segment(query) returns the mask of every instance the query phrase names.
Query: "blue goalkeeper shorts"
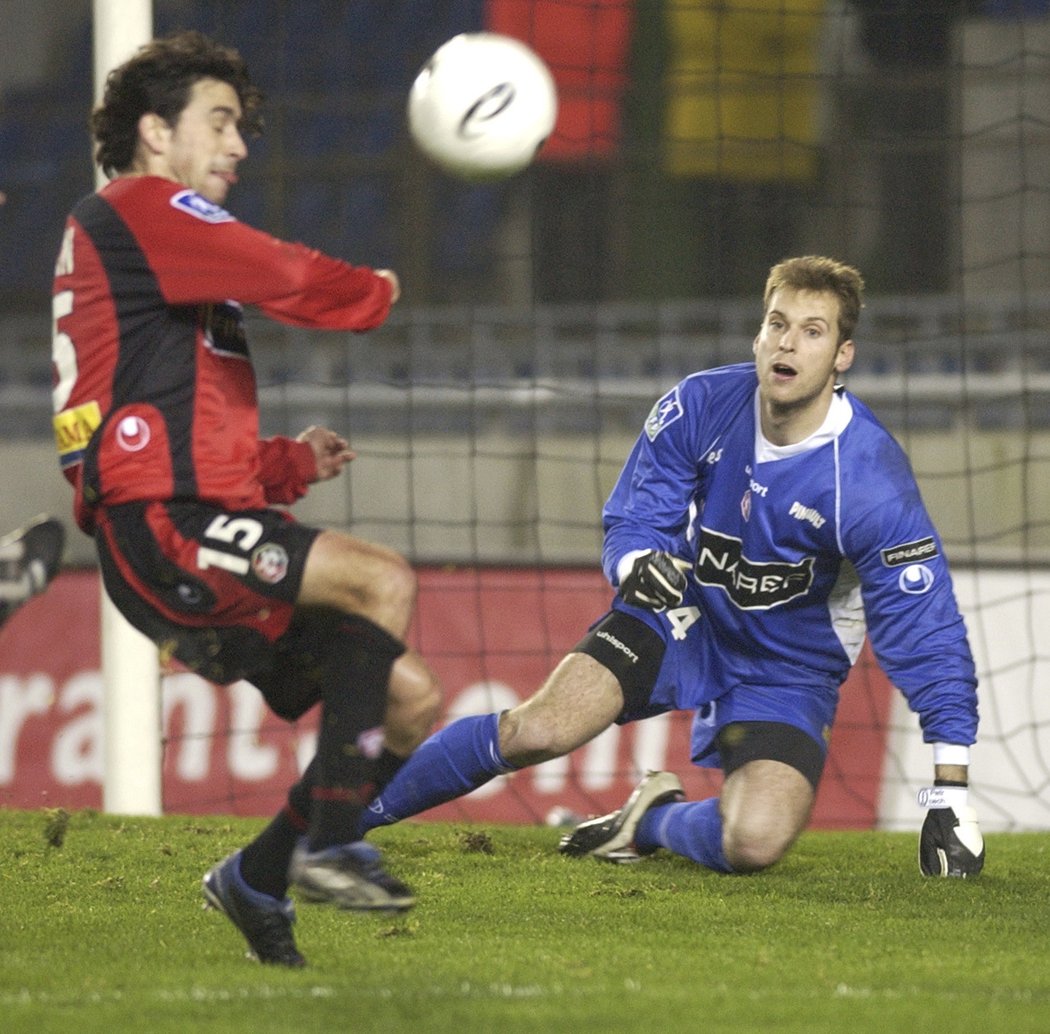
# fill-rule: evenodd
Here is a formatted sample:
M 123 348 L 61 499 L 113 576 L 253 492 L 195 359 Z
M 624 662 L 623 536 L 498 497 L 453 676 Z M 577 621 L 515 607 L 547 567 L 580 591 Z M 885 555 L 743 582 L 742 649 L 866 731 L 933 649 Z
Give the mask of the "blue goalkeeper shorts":
M 838 701 L 838 686 L 825 674 L 781 660 L 769 664 L 767 678 L 756 679 L 755 657 L 746 657 L 746 663 L 734 664 L 733 652 L 717 641 L 698 608 L 682 608 L 658 613 L 628 605 L 617 597 L 612 609 L 637 618 L 659 634 L 666 647 L 647 704 L 636 701 L 622 712 L 617 722 L 623 724 L 673 710 L 695 711 L 691 737 L 691 758 L 698 766 L 719 768 L 723 766 L 716 743 L 720 731 L 731 723 L 748 722 L 784 723 L 800 729 L 815 741 L 825 755 Z M 740 669 L 747 670 L 747 681 L 741 678 Z

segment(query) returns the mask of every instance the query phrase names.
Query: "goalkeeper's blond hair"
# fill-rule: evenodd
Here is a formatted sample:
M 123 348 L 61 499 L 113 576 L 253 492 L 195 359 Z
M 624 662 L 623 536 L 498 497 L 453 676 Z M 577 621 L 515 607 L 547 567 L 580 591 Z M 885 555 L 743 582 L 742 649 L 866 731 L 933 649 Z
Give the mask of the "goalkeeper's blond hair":
M 821 256 L 804 256 L 787 259 L 772 267 L 766 282 L 764 297 L 764 307 L 767 312 L 771 299 L 776 290 L 785 289 L 833 293 L 839 300 L 838 333 L 838 344 L 851 339 L 863 306 L 864 281 L 859 271 L 855 268 L 832 258 Z

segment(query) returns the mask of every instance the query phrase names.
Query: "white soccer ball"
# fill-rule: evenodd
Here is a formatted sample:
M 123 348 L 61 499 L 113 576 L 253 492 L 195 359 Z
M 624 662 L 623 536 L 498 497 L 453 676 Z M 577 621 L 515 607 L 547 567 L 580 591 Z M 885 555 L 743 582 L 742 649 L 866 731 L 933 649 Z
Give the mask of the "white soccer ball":
M 494 180 L 509 176 L 527 167 L 553 129 L 557 113 L 557 92 L 549 68 L 527 45 L 514 38 L 493 32 L 464 33 L 445 42 L 424 65 L 411 87 L 408 100 L 408 126 L 417 146 L 444 171 L 467 180 Z

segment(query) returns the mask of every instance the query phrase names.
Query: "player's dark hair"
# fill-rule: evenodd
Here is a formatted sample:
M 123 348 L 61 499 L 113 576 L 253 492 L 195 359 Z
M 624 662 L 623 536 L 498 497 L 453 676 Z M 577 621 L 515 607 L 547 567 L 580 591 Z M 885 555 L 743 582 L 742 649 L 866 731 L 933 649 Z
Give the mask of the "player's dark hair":
M 91 115 L 91 129 L 97 145 L 94 159 L 106 174 L 111 176 L 131 168 L 138 140 L 138 123 L 143 114 L 154 113 L 173 126 L 188 103 L 193 85 L 201 79 L 210 78 L 229 84 L 236 91 L 243 113 L 240 128 L 248 134 L 262 131 L 258 112 L 263 96 L 250 80 L 245 62 L 236 50 L 222 45 L 197 31 L 183 31 L 164 38 L 154 40 L 140 48 L 133 57 L 109 73 L 102 101 Z
M 839 298 L 839 343 L 851 339 L 857 324 L 863 304 L 864 282 L 858 270 L 837 260 L 821 256 L 804 256 L 787 259 L 772 267 L 766 283 L 764 295 L 764 306 L 767 311 L 773 294 L 778 290 L 785 288 L 797 291 L 830 292 Z

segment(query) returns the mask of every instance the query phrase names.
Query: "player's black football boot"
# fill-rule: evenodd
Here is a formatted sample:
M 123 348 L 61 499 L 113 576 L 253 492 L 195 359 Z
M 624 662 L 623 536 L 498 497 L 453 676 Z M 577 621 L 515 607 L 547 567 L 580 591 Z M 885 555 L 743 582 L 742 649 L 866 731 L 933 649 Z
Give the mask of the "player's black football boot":
M 295 967 L 306 966 L 306 960 L 297 949 L 292 932 L 295 915 L 294 906 L 290 898 L 281 900 L 253 889 L 246 884 L 240 872 L 240 852 L 238 851 L 213 867 L 203 878 L 202 887 L 207 907 L 214 908 L 225 914 L 244 936 L 250 948 L 249 955 L 263 963 Z
M 63 525 L 53 518 L 42 515 L 0 539 L 0 623 L 31 597 L 43 591 L 59 571 L 65 536 Z

